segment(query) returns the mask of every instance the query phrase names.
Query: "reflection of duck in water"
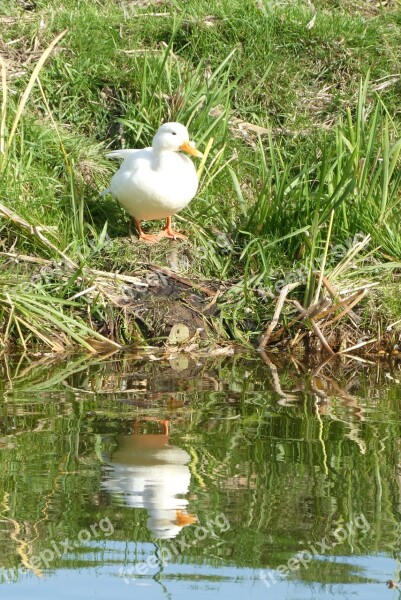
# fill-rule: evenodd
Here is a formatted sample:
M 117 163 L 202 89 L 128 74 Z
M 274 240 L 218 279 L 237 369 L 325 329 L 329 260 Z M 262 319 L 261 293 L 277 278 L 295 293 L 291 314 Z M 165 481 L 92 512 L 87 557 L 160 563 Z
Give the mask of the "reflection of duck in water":
M 148 527 L 156 538 L 162 539 L 173 538 L 179 533 L 184 526 L 192 524 L 196 521 L 194 516 L 187 513 L 188 500 L 182 497 L 188 492 L 190 481 L 190 471 L 188 465 L 190 457 L 187 452 L 176 446 L 169 445 L 168 421 L 161 421 L 157 419 L 145 418 L 141 420 L 154 420 L 163 423 L 163 434 L 138 434 L 138 421 L 134 425 L 134 432 L 130 435 L 123 435 L 118 437 L 118 449 L 113 453 L 109 464 L 110 468 L 102 485 L 106 489 L 121 496 L 124 504 L 134 508 L 145 508 L 149 510 Z

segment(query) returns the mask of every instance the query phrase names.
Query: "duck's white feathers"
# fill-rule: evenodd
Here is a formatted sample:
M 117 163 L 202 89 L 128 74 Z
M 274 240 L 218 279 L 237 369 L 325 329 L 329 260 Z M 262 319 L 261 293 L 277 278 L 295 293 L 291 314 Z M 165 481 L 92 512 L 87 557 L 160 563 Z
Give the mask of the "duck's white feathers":
M 153 147 L 139 150 L 135 149 L 116 150 L 109 153 L 106 157 L 123 159 L 121 166 L 112 178 L 109 188 L 102 193 L 112 193 L 132 217 L 140 220 L 149 220 L 166 218 L 176 213 L 185 207 L 195 195 L 198 187 L 198 179 L 194 165 L 190 159 L 178 151 L 172 151 L 168 149 L 155 149 L 154 144 Z
M 105 156 L 108 158 L 121 158 L 125 160 L 126 159 L 130 157 L 134 154 L 140 151 L 139 149 L 119 149 L 121 150 L 116 150 L 112 151 Z

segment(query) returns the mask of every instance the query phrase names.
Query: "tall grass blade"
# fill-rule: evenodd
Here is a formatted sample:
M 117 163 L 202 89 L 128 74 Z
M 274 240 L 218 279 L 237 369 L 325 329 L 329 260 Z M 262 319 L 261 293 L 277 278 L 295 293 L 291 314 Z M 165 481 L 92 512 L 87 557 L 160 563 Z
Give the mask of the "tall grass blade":
M 1 81 L 2 95 L 1 115 L 0 124 L 0 152 L 3 156 L 5 153 L 5 134 L 6 124 L 7 102 L 7 74 L 5 62 L 0 54 Z
M 10 132 L 6 144 L 4 154 L 6 155 L 11 145 L 17 128 L 21 117 L 34 85 L 44 64 L 57 44 L 67 33 L 67 28 L 58 35 L 54 39 L 48 47 L 43 53 L 35 66 L 28 83 L 23 93 L 18 106 Z
M 378 221 L 380 225 L 381 224 L 385 216 L 386 211 L 388 203 L 389 179 L 389 166 L 390 168 L 389 159 L 389 141 L 388 118 L 386 114 L 384 125 L 383 134 L 383 141 L 382 145 L 383 151 L 382 165 L 383 163 L 382 174 L 381 199 L 380 211 Z

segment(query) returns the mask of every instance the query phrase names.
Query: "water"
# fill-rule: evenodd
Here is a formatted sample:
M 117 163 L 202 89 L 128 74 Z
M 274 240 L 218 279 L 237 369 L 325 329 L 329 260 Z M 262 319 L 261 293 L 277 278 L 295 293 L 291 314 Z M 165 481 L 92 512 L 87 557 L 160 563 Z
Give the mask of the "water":
M 386 580 L 398 581 L 401 532 L 400 369 L 382 365 L 371 365 L 351 359 L 307 366 L 279 356 L 280 362 L 254 357 L 197 358 L 182 356 L 172 360 L 130 356 L 97 360 L 85 357 L 55 361 L 50 358 L 3 359 L 0 422 L 0 590 L 7 599 L 126 599 L 138 596 L 151 599 L 214 598 L 218 596 L 304 600 L 318 598 L 399 598 L 399 590 L 386 588 Z

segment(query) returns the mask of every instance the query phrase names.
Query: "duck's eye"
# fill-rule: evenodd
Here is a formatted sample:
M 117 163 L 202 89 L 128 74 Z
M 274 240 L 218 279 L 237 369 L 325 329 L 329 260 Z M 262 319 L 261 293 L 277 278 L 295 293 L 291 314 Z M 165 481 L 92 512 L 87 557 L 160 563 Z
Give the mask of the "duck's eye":
M 177 135 L 175 131 L 170 132 L 173 134 L 171 135 Z

